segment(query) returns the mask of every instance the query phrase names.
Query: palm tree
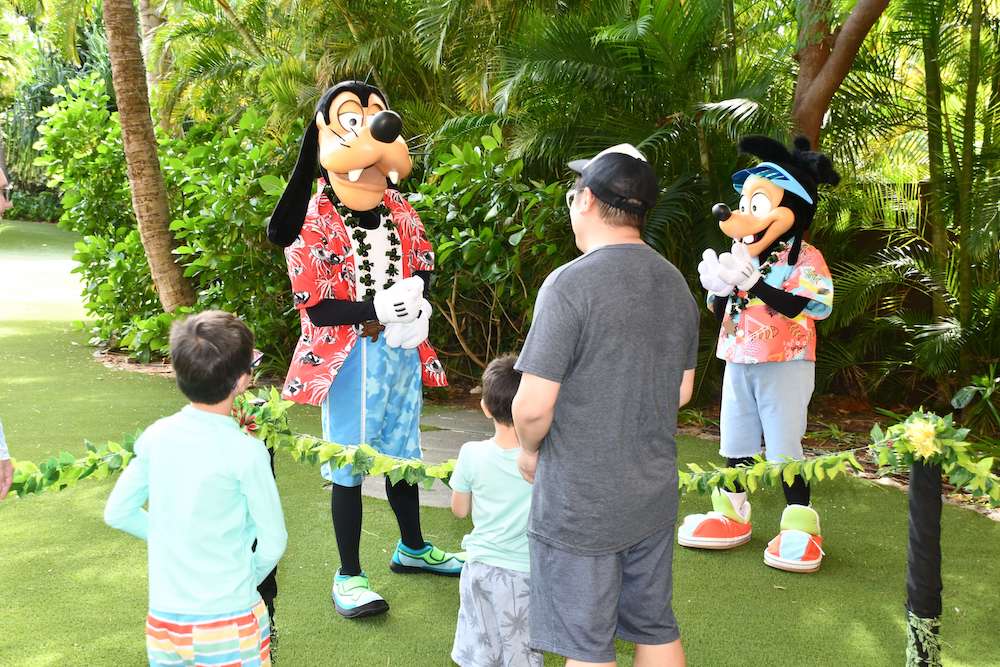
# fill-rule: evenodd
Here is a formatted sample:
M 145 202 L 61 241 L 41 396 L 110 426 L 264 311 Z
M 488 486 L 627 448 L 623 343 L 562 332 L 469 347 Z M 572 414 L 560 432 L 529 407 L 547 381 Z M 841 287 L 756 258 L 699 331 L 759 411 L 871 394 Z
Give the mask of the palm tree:
M 144 66 L 137 28 L 137 18 L 132 0 L 103 0 L 104 21 L 107 32 L 113 82 L 119 113 L 133 206 L 150 270 L 161 304 L 166 312 L 195 303 L 195 295 L 180 266 L 173 259 L 174 240 L 169 228 L 170 219 L 165 185 L 160 167 L 148 99 Z
M 836 340 L 821 376 L 848 379 L 862 390 L 885 388 L 926 391 L 928 401 L 946 407 L 956 388 L 1000 358 L 1000 265 L 996 252 L 1000 222 L 1000 180 L 995 170 L 997 149 L 984 139 L 993 135 L 1000 85 L 994 75 L 1000 61 L 1000 2 L 989 5 L 953 0 L 905 0 L 890 8 L 890 23 L 873 35 L 874 46 L 859 56 L 859 66 L 845 81 L 843 93 L 853 112 L 848 115 L 834 105 L 833 122 L 838 138 L 868 127 L 869 140 L 855 147 L 855 179 L 861 190 L 832 203 L 817 232 L 826 238 L 825 248 L 845 249 L 833 256 L 839 303 L 826 325 L 827 338 Z M 977 49 L 984 77 L 975 76 L 969 66 Z M 857 249 L 876 244 L 883 249 L 867 256 Z M 972 22 L 979 20 L 982 40 L 976 44 Z

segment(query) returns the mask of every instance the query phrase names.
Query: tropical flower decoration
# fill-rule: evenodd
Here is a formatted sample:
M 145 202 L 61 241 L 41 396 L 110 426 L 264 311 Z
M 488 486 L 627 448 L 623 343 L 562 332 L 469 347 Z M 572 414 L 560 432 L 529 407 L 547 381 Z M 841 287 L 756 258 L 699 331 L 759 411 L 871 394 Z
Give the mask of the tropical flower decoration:
M 873 427 L 871 434 L 874 449 L 879 453 L 879 465 L 892 468 L 912 465 L 916 461 L 931 464 L 943 464 L 957 461 L 959 454 L 965 453 L 968 447 L 966 440 L 969 430 L 955 426 L 951 415 L 943 417 L 920 410 L 913 413 L 904 420 L 891 426 L 883 433 L 880 426 Z
M 977 497 L 986 496 L 992 505 L 1000 505 L 1000 479 L 992 470 L 994 459 L 990 456 L 974 462 L 969 453 L 969 444 L 966 440 L 970 429 L 957 427 L 951 415 L 943 417 L 933 413 L 918 410 L 902 421 L 889 427 L 884 432 L 877 424 L 871 431 L 872 444 L 871 449 L 877 460 L 883 474 L 904 471 L 916 463 L 924 465 L 939 466 L 942 473 L 952 485 Z
M 293 438 L 286 413 L 292 402 L 283 400 L 277 390 L 273 388 L 269 391 L 263 390 L 257 393 L 247 392 L 237 397 L 233 405 L 232 416 L 246 433 L 263 441 L 270 450 L 280 449 L 283 444 L 287 446 Z
M 258 429 L 257 416 L 243 409 L 237 407 L 234 403 L 233 416 L 238 422 L 240 427 L 250 435 L 254 435 Z

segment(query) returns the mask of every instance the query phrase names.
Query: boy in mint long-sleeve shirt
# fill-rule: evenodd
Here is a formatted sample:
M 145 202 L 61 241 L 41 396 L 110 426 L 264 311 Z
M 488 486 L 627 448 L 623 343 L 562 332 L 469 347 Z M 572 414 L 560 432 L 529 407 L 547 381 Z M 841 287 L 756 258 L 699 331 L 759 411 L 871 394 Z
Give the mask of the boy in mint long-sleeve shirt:
M 256 588 L 277 563 L 286 548 L 287 534 L 267 450 L 261 441 L 244 434 L 230 414 L 235 397 L 248 387 L 254 336 L 238 318 L 220 311 L 206 311 L 175 324 L 171 332 L 171 357 L 179 388 L 192 402 L 180 411 L 149 426 L 135 444 L 136 455 L 119 479 L 104 511 L 107 524 L 148 541 L 149 615 L 147 619 L 147 652 L 150 665 L 212 664 L 270 666 L 270 626 L 267 611 Z

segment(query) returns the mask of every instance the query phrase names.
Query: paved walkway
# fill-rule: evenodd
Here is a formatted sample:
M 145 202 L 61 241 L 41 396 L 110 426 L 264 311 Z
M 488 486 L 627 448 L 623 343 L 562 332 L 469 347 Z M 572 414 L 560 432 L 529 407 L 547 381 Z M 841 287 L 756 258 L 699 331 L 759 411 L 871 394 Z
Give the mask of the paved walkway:
M 439 463 L 456 457 L 462 444 L 469 441 L 486 439 L 493 434 L 492 424 L 481 411 L 468 408 L 441 406 L 426 406 L 421 422 L 424 429 L 421 444 L 425 460 L 431 463 Z M 421 489 L 421 504 L 425 506 L 442 507 L 450 507 L 450 489 L 440 482 L 435 482 L 431 490 Z M 369 478 L 364 481 L 363 490 L 364 495 L 385 499 L 385 486 L 381 478 Z

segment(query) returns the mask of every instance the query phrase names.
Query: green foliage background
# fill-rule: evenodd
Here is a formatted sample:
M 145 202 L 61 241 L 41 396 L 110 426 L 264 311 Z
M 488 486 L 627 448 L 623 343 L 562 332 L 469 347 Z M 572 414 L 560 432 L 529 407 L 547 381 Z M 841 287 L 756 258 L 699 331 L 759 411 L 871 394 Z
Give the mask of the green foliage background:
M 371 78 L 403 116 L 417 169 L 405 187 L 439 249 L 433 336 L 453 377 L 474 381 L 485 359 L 520 346 L 542 276 L 575 255 L 560 194 L 570 181 L 564 163 L 625 140 L 639 146 L 655 164 L 662 188 L 645 239 L 694 281 L 701 250 L 728 246 L 708 212 L 716 201 L 734 202 L 729 175 L 748 162 L 735 151 L 738 137 L 753 132 L 790 139 L 800 2 L 600 0 L 318 2 L 314 0 L 241 0 L 228 5 L 202 0 L 160 6 L 164 21 L 147 41 L 148 61 L 159 75 L 152 95 L 179 256 L 200 295 L 196 308 L 224 306 L 251 318 L 276 373 L 288 357 L 295 330 L 280 253 L 263 243 L 263 225 L 293 160 L 303 123 L 324 87 L 345 77 Z M 845 177 L 841 186 L 826 192 L 811 233 L 835 273 L 836 303 L 832 318 L 820 324 L 819 388 L 885 401 L 946 406 L 963 386 L 983 386 L 965 405 L 986 433 L 997 433 L 996 369 L 1000 356 L 1000 149 L 1000 4 L 984 1 L 978 95 L 969 106 L 970 0 L 899 0 L 878 21 L 835 97 L 822 131 L 823 146 Z M 153 299 L 129 207 L 113 99 L 109 99 L 107 55 L 96 4 L 83 2 L 75 15 L 64 2 L 31 25 L 37 46 L 21 48 L 27 80 L 12 89 L 4 126 L 11 163 L 33 169 L 63 198 L 63 225 L 85 235 L 79 252 L 97 339 L 147 359 L 161 354 L 170 321 Z M 933 202 L 927 193 L 930 81 L 923 65 L 932 46 L 940 66 L 946 148 Z M 715 325 L 705 313 L 699 391 L 719 386 L 714 360 Z M 855 3 L 833 0 L 830 25 L 841 24 Z M 19 176 L 15 185 L 27 192 L 31 177 Z M 966 144 L 973 147 L 971 164 L 963 157 Z

